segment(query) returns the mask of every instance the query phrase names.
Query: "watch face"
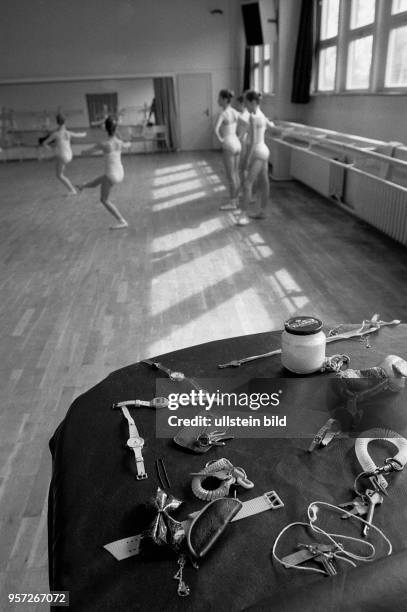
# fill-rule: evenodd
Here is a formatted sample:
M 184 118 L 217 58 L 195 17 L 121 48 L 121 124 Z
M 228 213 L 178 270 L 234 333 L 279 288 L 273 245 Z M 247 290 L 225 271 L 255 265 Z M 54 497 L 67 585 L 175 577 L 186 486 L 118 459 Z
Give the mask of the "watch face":
M 127 444 L 130 448 L 142 448 L 144 445 L 144 439 L 140 437 L 133 437 L 128 439 Z
M 174 381 L 180 381 L 184 380 L 185 376 L 184 373 L 180 372 L 176 372 L 174 371 L 169 375 L 170 379 Z

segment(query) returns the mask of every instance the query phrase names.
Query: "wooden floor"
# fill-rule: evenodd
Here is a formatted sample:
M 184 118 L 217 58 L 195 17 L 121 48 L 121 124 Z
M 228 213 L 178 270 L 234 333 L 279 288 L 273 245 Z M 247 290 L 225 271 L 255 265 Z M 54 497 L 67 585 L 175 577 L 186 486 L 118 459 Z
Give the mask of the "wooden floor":
M 383 319 L 406 318 L 407 290 L 407 265 L 406 250 L 297 183 L 273 184 L 269 219 L 241 228 L 234 227 L 232 214 L 217 210 L 226 195 L 220 156 L 216 153 L 125 157 L 126 178 L 114 198 L 131 225 L 126 231 L 108 231 L 111 219 L 98 202 L 97 191 L 88 191 L 78 197 L 66 197 L 63 187 L 55 180 L 52 162 L 9 163 L 0 165 L 1 203 L 1 256 L 2 266 L 0 312 L 3 335 L 1 347 L 2 397 L 0 415 L 0 607 L 4 610 L 3 597 L 10 591 L 42 591 L 47 588 L 46 496 L 50 475 L 49 438 L 74 398 L 111 371 L 141 358 L 217 338 L 281 328 L 284 318 L 295 313 L 314 313 L 330 324 L 358 322 L 378 311 Z M 68 171 L 74 182 L 89 179 L 100 173 L 101 159 L 75 159 Z

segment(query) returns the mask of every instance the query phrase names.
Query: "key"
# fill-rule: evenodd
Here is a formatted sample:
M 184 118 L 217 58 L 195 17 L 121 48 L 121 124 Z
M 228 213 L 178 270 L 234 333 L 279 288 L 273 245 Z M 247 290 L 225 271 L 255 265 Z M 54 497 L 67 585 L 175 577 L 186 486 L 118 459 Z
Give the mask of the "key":
M 363 529 L 362 534 L 365 538 L 368 534 L 370 529 L 370 526 L 372 523 L 376 505 L 382 504 L 383 500 L 383 496 L 378 493 L 378 492 L 371 489 L 366 489 L 366 495 L 369 502 L 369 506 L 366 520 L 368 524 L 365 525 Z
M 322 565 L 325 571 L 328 576 L 333 576 L 337 574 L 337 571 L 333 562 L 332 557 L 333 559 L 332 554 L 326 553 L 322 553 L 316 557 L 312 560 Z
M 369 509 L 369 505 L 363 501 L 358 497 L 352 501 L 347 503 L 340 504 L 339 507 L 343 508 L 348 511 L 351 515 L 358 516 L 363 516 L 367 514 Z M 351 518 L 349 514 L 345 514 L 340 517 L 343 519 L 347 519 Z
M 202 447 L 211 446 L 225 446 L 225 442 L 229 440 L 234 439 L 234 436 L 228 436 L 226 431 L 223 432 L 213 431 L 211 432 L 202 432 L 198 437 L 196 441 L 198 445 Z

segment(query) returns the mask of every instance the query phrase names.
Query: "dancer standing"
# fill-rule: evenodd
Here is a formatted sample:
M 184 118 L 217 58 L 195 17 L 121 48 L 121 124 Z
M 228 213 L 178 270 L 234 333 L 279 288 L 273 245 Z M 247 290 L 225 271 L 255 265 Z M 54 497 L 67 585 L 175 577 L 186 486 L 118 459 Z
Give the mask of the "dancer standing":
M 245 105 L 245 96 L 242 95 L 237 98 L 237 109 L 239 114 L 237 128 L 237 135 L 241 143 L 241 151 L 239 167 L 239 172 L 241 185 L 244 185 L 244 171 L 246 167 L 246 160 L 248 152 L 249 142 L 250 114 Z
M 236 210 L 238 207 L 238 195 L 240 186 L 239 171 L 239 163 L 241 148 L 241 144 L 236 132 L 239 114 L 231 105 L 231 100 L 233 97 L 233 92 L 223 89 L 219 93 L 218 100 L 218 104 L 223 109 L 218 118 L 215 128 L 215 133 L 217 137 L 222 144 L 224 163 L 229 184 L 230 194 L 230 202 L 220 206 L 220 210 Z
M 268 163 L 270 152 L 264 140 L 266 129 L 270 127 L 274 127 L 274 123 L 268 120 L 261 110 L 260 105 L 261 94 L 250 89 L 246 94 L 245 99 L 247 107 L 250 113 L 249 148 L 246 161 L 243 204 L 242 209 L 242 213 L 237 221 L 237 225 L 243 226 L 249 224 L 248 208 L 252 199 L 253 186 L 256 181 L 260 194 L 260 210 L 250 215 L 250 217 L 260 219 L 266 216 L 265 211 L 268 203 L 269 193 Z
M 96 187 L 100 185 L 100 201 L 119 223 L 109 229 L 122 229 L 128 227 L 128 223 L 121 214 L 116 206 L 109 199 L 113 186 L 122 182 L 124 177 L 124 171 L 121 159 L 122 150 L 131 146 L 131 142 L 125 142 L 121 140 L 116 136 L 117 122 L 112 116 L 108 116 L 105 121 L 105 128 L 108 135 L 108 139 L 82 152 L 82 154 L 103 152 L 105 161 L 105 173 L 92 181 L 77 186 L 78 190 L 82 191 L 83 189 Z
M 71 145 L 71 138 L 82 138 L 86 136 L 87 132 L 74 132 L 67 130 L 65 117 L 60 112 L 56 116 L 56 120 L 58 128 L 47 137 L 41 144 L 48 149 L 50 149 L 49 145 L 55 142 L 56 170 L 56 175 L 59 181 L 63 183 L 67 187 L 71 194 L 76 194 L 77 192 L 69 179 L 65 176 L 64 172 L 67 164 L 72 161 L 73 155 Z

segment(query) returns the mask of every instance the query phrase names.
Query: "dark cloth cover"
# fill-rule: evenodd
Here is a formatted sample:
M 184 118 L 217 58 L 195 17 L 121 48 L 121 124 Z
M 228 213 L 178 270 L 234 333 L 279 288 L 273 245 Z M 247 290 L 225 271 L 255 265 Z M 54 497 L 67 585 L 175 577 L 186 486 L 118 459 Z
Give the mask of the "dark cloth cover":
M 51 590 L 70 590 L 71 610 L 78 612 L 126 612 L 130 610 L 185 610 L 197 612 L 212 610 L 332 611 L 370 612 L 407 610 L 407 471 L 392 475 L 388 498 L 376 511 L 374 521 L 392 541 L 394 554 L 385 558 L 386 546 L 372 534 L 380 559 L 354 568 L 340 562 L 338 576 L 329 579 L 317 574 L 286 569 L 272 561 L 271 550 L 276 536 L 287 523 L 305 519 L 308 503 L 317 500 L 338 504 L 352 499 L 353 480 L 360 469 L 354 450 L 354 439 L 346 438 L 333 442 L 323 450 L 307 453 L 310 439 L 255 439 L 233 440 L 224 448 L 213 449 L 204 457 L 189 453 L 169 440 L 155 438 L 155 411 L 145 408 L 131 410 L 140 433 L 146 442 L 143 453 L 149 478 L 143 482 L 134 479 L 134 458 L 125 445 L 128 435 L 127 424 L 120 412 L 110 409 L 113 402 L 128 399 L 149 399 L 155 396 L 157 371 L 139 362 L 115 372 L 75 401 L 50 441 L 53 469 L 49 498 L 49 574 Z M 171 493 L 186 503 L 173 516 L 182 521 L 188 513 L 201 509 L 202 503 L 192 496 L 190 472 L 200 471 L 204 462 L 223 457 L 244 468 L 256 486 L 250 491 L 238 490 L 242 502 L 275 488 L 286 507 L 231 523 L 197 570 L 188 565 L 184 570 L 184 579 L 191 588 L 191 596 L 178 598 L 173 577 L 177 570 L 176 557 L 170 555 L 156 559 L 136 557 L 118 562 L 102 547 L 106 543 L 142 532 L 151 518 L 146 515 L 145 503 L 155 494 L 158 484 L 154 469 L 155 459 L 164 457 L 171 484 Z M 197 379 L 221 378 L 290 377 L 282 371 L 279 357 L 256 361 L 239 369 L 217 370 L 217 364 L 239 357 L 274 349 L 280 347 L 280 333 L 266 333 L 214 342 L 168 354 L 157 359 L 167 366 Z M 374 366 L 389 353 L 407 357 L 406 327 L 381 329 L 370 339 L 370 348 L 356 339 L 328 345 L 328 354 L 340 352 L 350 354 L 354 368 Z M 378 410 L 366 413 L 360 428 L 385 426 L 391 415 L 397 414 L 400 434 L 407 435 L 407 407 L 403 393 L 371 400 Z M 292 416 L 303 402 L 319 406 L 323 425 L 334 400 L 323 391 L 324 384 L 307 393 L 308 377 L 300 378 L 299 396 L 285 405 L 285 411 Z M 307 532 L 299 530 L 282 538 L 278 553 L 280 557 L 293 552 L 299 542 L 310 541 Z M 327 516 L 325 526 L 360 538 L 360 528 L 345 521 Z M 389 455 L 389 447 L 380 449 L 382 459 Z M 321 381 L 333 375 L 317 374 Z

